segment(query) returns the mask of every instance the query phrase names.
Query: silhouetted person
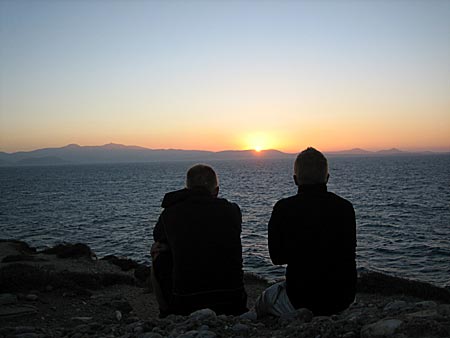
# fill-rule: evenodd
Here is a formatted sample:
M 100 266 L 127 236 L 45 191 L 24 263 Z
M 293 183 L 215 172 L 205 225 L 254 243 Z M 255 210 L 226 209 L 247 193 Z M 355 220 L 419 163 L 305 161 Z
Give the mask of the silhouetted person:
M 355 260 L 356 238 L 356 226 L 354 209 L 350 202 L 328 191 L 326 186 L 329 177 L 327 160 L 322 153 L 313 148 L 308 148 L 298 155 L 294 168 L 294 180 L 298 188 L 298 194 L 278 201 L 275 205 L 268 226 L 268 243 L 270 256 L 273 264 L 280 265 L 287 264 L 285 281 L 275 284 L 264 291 L 256 302 L 255 309 L 259 317 L 269 314 L 278 316 L 302 308 L 308 308 L 316 315 L 330 315 L 346 309 L 354 300 L 356 288 L 356 265 Z
M 188 170 L 185 189 L 166 194 L 162 203 L 163 210 L 153 232 L 155 242 L 152 247 L 153 269 L 153 283 L 160 307 L 160 315 L 164 316 L 171 313 L 185 315 L 202 308 L 210 308 L 217 313 L 237 315 L 247 311 L 246 305 L 247 297 L 243 282 L 241 232 L 241 213 L 238 205 L 217 197 L 219 190 L 217 175 L 211 167 L 204 165 L 196 165 Z

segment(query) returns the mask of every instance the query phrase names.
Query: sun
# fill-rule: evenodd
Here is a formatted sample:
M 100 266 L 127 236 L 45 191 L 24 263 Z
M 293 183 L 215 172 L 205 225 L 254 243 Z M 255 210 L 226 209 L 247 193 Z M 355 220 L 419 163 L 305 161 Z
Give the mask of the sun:
M 266 133 L 258 132 L 254 132 L 256 133 L 250 133 L 245 136 L 243 144 L 244 144 L 243 148 L 246 149 L 251 149 L 258 153 L 272 146 L 272 140 L 270 136 Z

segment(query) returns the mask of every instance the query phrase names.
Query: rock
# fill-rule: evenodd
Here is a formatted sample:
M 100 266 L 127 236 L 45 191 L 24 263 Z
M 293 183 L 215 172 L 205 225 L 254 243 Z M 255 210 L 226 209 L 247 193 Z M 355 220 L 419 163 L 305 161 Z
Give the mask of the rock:
M 95 255 L 87 245 L 82 243 L 77 243 L 75 244 L 59 244 L 52 248 L 46 249 L 40 252 L 46 254 L 51 254 L 55 255 L 60 258 L 88 258 L 90 259 L 95 257 Z
M 217 318 L 216 314 L 213 310 L 209 309 L 202 309 L 194 312 L 189 315 L 190 318 L 193 318 L 198 320 L 213 319 Z
M 352 331 L 350 331 L 346 333 L 341 337 L 344 338 L 354 338 L 356 337 L 356 333 Z
M 297 312 L 295 311 L 291 311 L 293 312 L 283 313 L 281 314 L 278 320 L 278 322 L 282 325 L 288 324 L 289 323 L 295 320 L 297 316 Z
M 384 312 L 394 312 L 402 310 L 410 306 L 405 301 L 399 300 L 395 300 L 395 301 L 388 303 L 383 309 Z
M 426 309 L 435 308 L 437 307 L 437 303 L 433 301 L 420 301 L 422 302 L 417 302 L 415 305 L 416 307 Z
M 130 323 L 126 326 L 126 330 L 130 332 L 133 332 L 136 327 L 140 326 L 141 323 L 138 321 Z
M 296 310 L 297 316 L 297 320 L 301 321 L 302 322 L 307 323 L 311 322 L 313 317 L 313 313 L 308 309 L 304 308 L 299 308 L 301 309 Z
M 153 332 L 147 332 L 139 336 L 139 338 L 163 338 L 163 336 L 161 334 Z
M 393 335 L 402 324 L 403 322 L 397 319 L 383 319 L 373 324 L 365 325 L 361 330 L 361 338 L 366 338 L 385 337 Z
M 437 317 L 438 315 L 438 311 L 435 309 L 428 309 L 426 310 L 418 311 L 413 313 L 407 314 L 408 317 L 421 318 L 430 318 Z
M 123 300 L 113 300 L 111 303 L 111 307 L 112 307 L 122 312 L 123 313 L 128 313 L 132 311 L 133 309 L 129 303 L 128 301 L 121 299 Z
M 160 334 L 160 335 L 165 337 L 166 335 L 167 337 L 167 332 L 165 331 L 161 328 L 156 326 L 156 328 L 155 326 L 152 330 L 152 333 L 155 333 Z
M 14 331 L 14 328 L 10 327 L 0 327 L 0 335 L 6 336 L 10 336 Z
M 39 335 L 35 333 L 25 333 L 16 335 L 15 334 L 15 338 L 39 338 Z
M 252 311 L 247 311 L 249 312 L 246 312 L 240 315 L 239 318 L 244 319 L 250 320 L 251 321 L 255 321 L 257 319 L 257 315 L 256 312 Z
M 316 316 L 313 318 L 313 322 L 316 323 L 320 324 L 327 323 L 331 321 L 331 318 L 328 316 Z
M 75 321 L 86 322 L 92 320 L 92 317 L 71 317 L 71 320 Z
M 14 328 L 16 329 L 14 330 L 16 334 L 30 333 L 34 333 L 36 330 L 36 328 L 31 326 L 19 326 Z
M 112 264 L 113 264 L 121 268 L 122 271 L 129 271 L 129 270 L 137 268 L 139 266 L 138 263 L 130 259 L 126 258 L 120 258 L 114 255 L 108 255 L 102 258 L 101 259 L 101 260 L 105 260 Z
M 122 317 L 122 313 L 118 310 L 116 310 L 115 313 L 115 318 L 118 320 L 116 321 L 121 321 Z
M 35 294 L 27 294 L 25 297 L 26 300 L 29 301 L 35 301 L 39 299 L 39 297 Z
M 444 302 L 450 302 L 450 293 L 447 289 L 438 287 L 427 283 L 405 279 L 400 278 L 383 274 L 378 272 L 369 271 L 361 273 L 358 278 L 357 289 L 358 292 L 362 292 L 375 293 L 383 295 L 394 295 L 398 294 L 407 295 L 423 299 L 443 301 Z
M 90 328 L 89 325 L 85 324 L 81 324 L 77 326 L 73 328 L 73 330 L 78 333 L 84 333 L 88 332 Z
M 16 295 L 9 293 L 4 293 L 0 294 L 0 305 L 15 304 L 16 304 L 18 300 Z
M 197 337 L 197 336 L 199 332 L 196 330 L 192 330 L 187 332 L 186 332 L 177 336 L 177 338 L 192 338 Z
M 139 318 L 138 317 L 132 316 L 133 317 L 128 317 L 125 321 L 126 324 L 131 324 L 139 321 Z
M 0 267 L 0 290 L 10 291 L 21 291 L 39 288 L 40 289 L 44 287 L 48 284 L 48 280 L 50 275 L 48 270 L 27 264 L 21 263 L 13 263 Z
M 289 324 L 291 322 L 296 321 L 297 324 L 309 322 L 311 322 L 313 315 L 311 311 L 305 308 L 302 308 L 288 313 L 284 313 L 280 316 L 278 321 L 280 325 L 284 326 L 285 325 Z
M 33 306 L 29 305 L 23 305 L 19 306 L 13 305 L 5 305 L 0 307 L 0 318 L 4 316 L 8 316 L 12 317 L 32 314 L 37 313 L 37 308 Z
M 5 243 L 16 252 L 22 254 L 32 254 L 36 253 L 36 249 L 31 247 L 25 242 L 17 240 L 7 239 L 8 240 L 0 239 L 0 243 Z
M 142 282 L 145 282 L 149 277 L 150 279 L 151 272 L 151 268 L 144 265 L 138 265 L 135 269 L 134 274 L 135 278 Z
M 139 336 L 139 338 L 162 338 L 164 337 L 159 334 L 160 333 L 153 332 L 145 332 L 145 333 Z
M 139 325 L 135 327 L 134 326 L 133 333 L 136 335 L 138 335 L 144 332 L 144 330 L 142 326 Z
M 96 332 L 102 329 L 103 329 L 103 325 L 99 323 L 95 322 L 89 324 L 89 328 L 91 331 L 95 331 Z
M 20 262 L 29 261 L 46 261 L 43 259 L 38 259 L 31 255 L 25 254 L 22 254 L 18 255 L 9 255 L 5 257 L 2 259 L 2 263 Z
M 203 330 L 205 331 L 199 331 L 199 332 L 196 337 L 197 338 L 213 338 L 217 337 L 217 334 L 213 332 L 208 330 Z
M 248 325 L 240 323 L 235 323 L 230 329 L 236 333 L 241 333 L 249 331 L 250 327 Z

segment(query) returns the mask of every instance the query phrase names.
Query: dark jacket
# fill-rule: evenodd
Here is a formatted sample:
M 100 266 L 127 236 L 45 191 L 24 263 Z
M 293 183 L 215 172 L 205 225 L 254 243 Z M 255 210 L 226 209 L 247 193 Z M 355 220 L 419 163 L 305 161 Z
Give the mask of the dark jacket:
M 327 191 L 326 185 L 305 185 L 300 187 L 297 195 L 280 200 L 274 207 L 268 227 L 268 240 L 270 256 L 275 265 L 287 264 L 286 275 L 286 286 L 288 297 L 295 308 L 305 307 L 311 309 L 315 315 L 329 315 L 345 309 L 353 302 L 355 296 L 356 282 L 356 265 L 355 261 L 356 233 L 355 213 L 352 204 L 348 201 L 332 193 Z
M 221 198 L 215 198 L 207 191 L 203 189 L 185 189 L 166 194 L 162 204 L 164 209 L 154 229 L 154 240 L 169 244 L 173 262 L 172 275 L 172 298 L 170 302 L 174 313 L 187 314 L 201 308 L 210 308 L 219 313 L 234 314 L 239 314 L 246 311 L 246 297 L 243 281 L 241 234 L 241 213 L 238 205 Z

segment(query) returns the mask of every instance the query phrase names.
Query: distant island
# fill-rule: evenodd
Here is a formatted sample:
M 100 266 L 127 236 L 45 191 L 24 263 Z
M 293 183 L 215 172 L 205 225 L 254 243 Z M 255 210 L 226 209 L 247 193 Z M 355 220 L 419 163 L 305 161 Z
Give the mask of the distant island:
M 0 152 L 0 166 L 22 166 L 45 165 L 84 164 L 107 163 L 122 163 L 145 162 L 172 161 L 198 161 L 221 160 L 254 159 L 260 158 L 269 159 L 295 158 L 296 154 L 292 153 L 287 153 L 272 149 L 258 151 L 250 149 L 248 150 L 232 150 L 213 152 L 214 151 L 194 150 L 170 149 L 151 149 L 143 147 L 110 143 L 100 146 L 81 146 L 77 144 L 70 144 L 66 146 L 57 148 L 48 148 L 10 153 Z M 329 157 L 338 156 L 383 156 L 406 155 L 430 155 L 434 152 L 407 152 L 395 148 L 377 151 L 370 151 L 359 148 L 354 149 L 324 153 Z

